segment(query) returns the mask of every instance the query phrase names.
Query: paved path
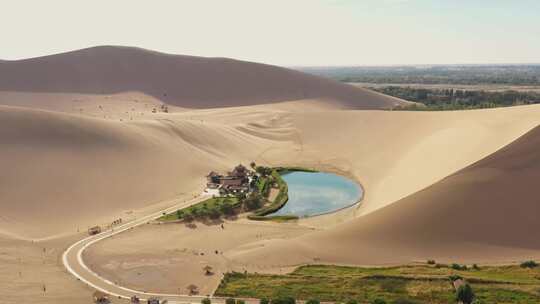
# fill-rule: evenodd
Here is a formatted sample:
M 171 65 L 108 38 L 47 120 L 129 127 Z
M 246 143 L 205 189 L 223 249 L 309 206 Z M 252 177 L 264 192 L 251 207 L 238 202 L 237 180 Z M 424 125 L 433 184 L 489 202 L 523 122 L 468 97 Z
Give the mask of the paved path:
M 140 299 L 145 300 L 151 297 L 156 297 L 169 302 L 167 303 L 200 303 L 204 296 L 195 296 L 175 294 L 164 294 L 148 293 L 144 291 L 139 291 L 120 286 L 100 276 L 91 270 L 84 262 L 82 256 L 83 251 L 89 246 L 99 241 L 140 225 L 142 225 L 161 216 L 164 212 L 168 213 L 191 206 L 207 198 L 208 197 L 198 197 L 188 201 L 182 202 L 168 208 L 152 214 L 112 228 L 94 236 L 90 236 L 79 241 L 70 246 L 63 254 L 62 259 L 64 265 L 68 271 L 78 279 L 95 289 L 106 293 L 117 298 L 129 298 L 134 295 L 138 296 Z M 226 299 L 217 297 L 211 297 L 213 303 L 224 303 Z M 258 301 L 251 299 L 246 299 L 246 303 L 258 303 Z

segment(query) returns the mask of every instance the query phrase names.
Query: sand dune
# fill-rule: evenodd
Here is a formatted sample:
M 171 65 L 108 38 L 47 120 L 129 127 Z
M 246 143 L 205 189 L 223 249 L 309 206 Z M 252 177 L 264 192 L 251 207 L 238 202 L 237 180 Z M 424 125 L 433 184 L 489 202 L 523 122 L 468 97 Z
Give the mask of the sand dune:
M 292 70 L 279 67 L 224 58 L 208 58 L 165 54 L 136 48 L 109 46 L 102 46 L 49 56 L 16 61 L 0 61 L 0 91 L 101 94 L 112 94 L 135 91 L 143 93 L 175 106 L 194 108 L 208 108 L 236 106 L 309 99 L 329 100 L 342 107 L 364 109 L 389 108 L 404 101 L 360 88 Z
M 486 156 L 509 143 L 538 124 L 540 107 L 535 106 L 493 110 L 444 113 L 365 111 L 334 111 L 326 110 L 301 112 L 302 104 L 288 105 L 288 110 L 274 109 L 272 105 L 182 112 L 156 115 L 153 119 L 124 123 L 60 113 L 12 107 L 0 107 L 0 161 L 3 169 L 0 197 L 2 215 L 0 230 L 24 237 L 39 238 L 86 229 L 89 225 L 109 223 L 117 217 L 128 218 L 149 208 L 159 208 L 158 202 L 181 196 L 189 196 L 202 191 L 205 174 L 211 170 L 225 170 L 240 162 L 246 163 L 252 160 L 269 165 L 302 165 L 340 172 L 360 181 L 366 190 L 365 200 L 359 209 L 348 213 L 348 218 L 370 213 L 432 184 L 450 174 Z M 318 226 L 341 221 L 339 217 L 308 219 L 304 224 Z M 447 154 L 451 148 L 452 158 Z
M 268 241 L 263 250 L 240 251 L 229 254 L 242 265 L 274 265 L 278 262 L 271 257 L 279 252 L 288 252 L 290 265 L 317 262 L 364 265 L 405 263 L 433 259 L 449 262 L 482 262 L 486 263 L 511 262 L 540 257 L 540 243 L 536 233 L 540 228 L 537 216 L 540 212 L 539 191 L 535 185 L 540 175 L 540 127 L 537 127 L 506 147 L 434 184 L 388 206 L 329 230 L 312 234 L 289 241 Z
M 240 224 L 235 226 L 235 242 L 222 247 L 224 258 L 218 258 L 219 269 L 273 271 L 304 263 L 370 264 L 403 263 L 431 258 L 452 261 L 500 262 L 540 256 L 540 244 L 535 233 L 540 227 L 535 218 L 539 211 L 535 183 L 538 178 L 540 133 L 540 105 L 485 110 L 440 112 L 400 112 L 365 110 L 387 108 L 400 100 L 282 68 L 225 59 L 168 55 L 132 48 L 100 47 L 63 54 L 19 61 L 0 61 L 0 201 L 0 232 L 10 260 L 21 254 L 15 248 L 24 244 L 22 256 L 32 258 L 24 267 L 36 264 L 37 244 L 50 244 L 58 253 L 71 240 L 59 236 L 82 235 L 88 226 L 105 225 L 120 217 L 129 220 L 199 194 L 203 187 L 205 174 L 211 170 L 226 171 L 235 164 L 253 162 L 269 165 L 298 165 L 341 173 L 357 180 L 366 189 L 362 205 L 331 215 L 301 220 L 293 234 L 272 226 L 270 235 L 264 238 Z M 171 259 L 171 251 L 155 252 L 155 247 L 167 248 L 180 232 L 159 228 L 162 237 L 154 238 L 148 232 L 138 239 L 136 231 L 121 237 L 139 247 L 121 251 L 114 242 L 107 242 L 93 250 L 88 258 L 106 263 L 119 258 L 110 252 L 123 252 L 121 258 L 137 262 L 151 256 L 151 264 L 161 265 Z M 206 233 L 208 244 L 219 244 L 220 232 Z M 164 102 L 171 104 L 171 114 L 153 110 Z M 182 230 L 191 247 L 197 247 L 197 238 Z M 55 272 L 53 276 L 55 287 L 67 278 Z M 145 277 L 132 284 L 143 287 Z M 11 273 L 18 269 L 16 265 L 5 269 Z M 166 268 L 158 275 L 171 276 Z M 13 280 L 8 274 L 1 281 Z

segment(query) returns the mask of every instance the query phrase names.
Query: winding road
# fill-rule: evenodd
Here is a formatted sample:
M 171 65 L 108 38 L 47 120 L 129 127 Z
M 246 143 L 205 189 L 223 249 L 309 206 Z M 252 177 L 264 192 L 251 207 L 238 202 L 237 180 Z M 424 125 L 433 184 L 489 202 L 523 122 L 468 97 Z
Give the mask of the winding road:
M 135 295 L 143 301 L 151 297 L 156 297 L 162 300 L 166 300 L 170 303 L 200 303 L 205 296 L 199 295 L 164 294 L 152 293 L 148 293 L 144 291 L 139 291 L 120 286 L 100 276 L 89 268 L 84 262 L 82 255 L 83 251 L 92 244 L 122 232 L 144 224 L 161 216 L 165 213 L 170 213 L 180 209 L 186 208 L 200 202 L 207 197 L 196 197 L 194 199 L 177 204 L 155 213 L 140 218 L 112 228 L 96 235 L 90 236 L 78 241 L 72 245 L 63 253 L 62 260 L 66 269 L 79 280 L 93 288 L 108 294 L 113 297 L 128 299 Z M 211 297 L 213 303 L 224 303 L 226 298 Z M 245 299 L 249 303 L 259 303 L 254 299 Z

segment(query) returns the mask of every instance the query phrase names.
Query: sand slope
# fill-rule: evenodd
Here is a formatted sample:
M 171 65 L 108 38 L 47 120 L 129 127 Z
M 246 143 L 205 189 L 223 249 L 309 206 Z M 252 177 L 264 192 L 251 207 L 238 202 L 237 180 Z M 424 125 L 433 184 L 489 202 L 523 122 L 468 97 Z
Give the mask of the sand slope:
M 204 108 L 225 107 L 307 99 L 330 100 L 343 107 L 365 109 L 389 108 L 404 101 L 359 88 L 292 70 L 274 66 L 222 58 L 208 58 L 165 54 L 136 48 L 109 46 L 102 46 L 60 54 L 18 61 L 0 61 L 0 91 L 44 92 L 53 93 L 111 94 L 134 91 L 146 94 L 176 106 L 194 108 Z
M 540 207 L 538 200 L 540 193 L 536 184 L 540 174 L 540 128 L 539 126 L 502 149 L 483 159 L 422 190 L 392 204 L 329 230 L 312 234 L 289 241 L 268 241 L 264 250 L 239 251 L 231 254 L 239 264 L 258 265 L 270 265 L 277 262 L 271 257 L 279 252 L 289 252 L 288 263 L 294 264 L 318 262 L 363 265 L 405 263 L 415 261 L 425 261 L 430 258 L 450 262 L 509 262 L 540 257 L 540 241 L 536 232 L 540 229 L 538 218 Z
M 177 197 L 185 197 L 200 193 L 204 184 L 204 175 L 211 170 L 226 170 L 237 163 L 254 161 L 272 165 L 303 165 L 347 174 L 361 182 L 367 191 L 362 207 L 347 215 L 351 217 L 370 213 L 432 184 L 450 174 L 486 156 L 509 143 L 538 124 L 540 108 L 535 106 L 493 110 L 439 113 L 368 111 L 303 111 L 305 102 L 280 108 L 270 105 L 210 110 L 201 110 L 156 115 L 153 119 L 130 122 L 118 122 L 52 112 L 0 106 L 0 163 L 3 169 L 0 186 L 1 230 L 22 237 L 41 238 L 63 233 L 73 233 L 96 224 L 106 224 L 119 217 L 128 218 L 146 210 L 159 208 L 158 202 Z M 305 224 L 330 226 L 341 220 L 331 216 L 328 223 L 318 218 Z
M 162 200 L 201 193 L 205 174 L 213 168 L 224 170 L 235 164 L 250 158 L 242 147 L 248 146 L 255 151 L 264 149 L 271 141 L 239 131 L 233 126 L 217 125 L 202 120 L 180 119 L 171 121 L 169 114 L 164 118 L 134 123 L 122 123 L 51 112 L 12 107 L 0 107 L 0 164 L 2 171 L 0 178 L 0 231 L 9 232 L 18 236 L 38 238 L 68 232 L 74 233 L 79 229 L 84 230 L 91 225 L 109 223 L 116 218 L 134 216 L 131 211 L 153 205 Z M 283 134 L 283 139 L 275 143 L 279 145 L 286 142 L 288 134 Z

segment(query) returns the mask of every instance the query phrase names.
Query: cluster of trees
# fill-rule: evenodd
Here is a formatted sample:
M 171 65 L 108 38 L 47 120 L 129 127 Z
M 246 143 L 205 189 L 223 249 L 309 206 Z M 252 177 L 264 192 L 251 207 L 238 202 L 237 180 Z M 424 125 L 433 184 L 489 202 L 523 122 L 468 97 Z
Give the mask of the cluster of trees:
M 383 83 L 407 83 L 430 84 L 490 84 L 513 85 L 540 85 L 540 65 L 437 65 L 433 66 L 401 66 L 379 67 L 311 67 L 301 68 L 302 71 L 344 82 Z
M 532 268 L 530 269 L 538 267 L 538 263 L 532 260 L 530 260 L 528 261 L 522 262 L 520 265 L 520 267 L 525 268 Z
M 425 106 L 411 108 L 418 110 L 472 109 L 479 108 L 487 108 L 540 103 L 540 93 L 532 91 L 528 92 L 522 92 L 509 90 L 505 91 L 462 90 L 446 89 L 431 89 L 393 86 L 379 88 L 371 88 L 374 90 L 392 96 L 419 103 Z M 409 107 L 401 109 L 412 109 Z

